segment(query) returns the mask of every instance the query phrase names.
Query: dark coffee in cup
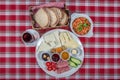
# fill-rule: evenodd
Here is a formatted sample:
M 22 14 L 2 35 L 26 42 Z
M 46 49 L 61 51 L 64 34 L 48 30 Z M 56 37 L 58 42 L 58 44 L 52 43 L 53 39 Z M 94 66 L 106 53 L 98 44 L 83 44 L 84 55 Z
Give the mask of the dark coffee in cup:
M 23 42 L 26 46 L 35 46 L 37 44 L 37 40 L 38 40 L 40 36 L 38 32 L 37 31 L 32 29 L 27 29 L 29 30 L 24 31 L 21 37 L 21 38 Z

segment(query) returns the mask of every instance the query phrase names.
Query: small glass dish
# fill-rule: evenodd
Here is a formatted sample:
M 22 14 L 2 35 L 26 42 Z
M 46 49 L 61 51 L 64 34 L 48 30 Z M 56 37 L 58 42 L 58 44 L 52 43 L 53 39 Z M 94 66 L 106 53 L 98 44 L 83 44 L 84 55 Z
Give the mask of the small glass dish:
M 58 62 L 60 60 L 60 56 L 59 53 L 50 53 L 52 54 L 51 57 L 52 61 L 54 62 Z
M 37 56 L 40 58 L 38 59 L 46 62 L 47 61 L 51 61 L 51 56 L 49 52 L 40 51 Z
M 79 47 L 77 48 L 70 49 L 70 52 L 72 56 L 80 56 L 82 53 L 82 51 Z
M 70 53 L 67 51 L 65 50 L 61 52 L 60 55 L 61 59 L 65 61 L 70 59 Z

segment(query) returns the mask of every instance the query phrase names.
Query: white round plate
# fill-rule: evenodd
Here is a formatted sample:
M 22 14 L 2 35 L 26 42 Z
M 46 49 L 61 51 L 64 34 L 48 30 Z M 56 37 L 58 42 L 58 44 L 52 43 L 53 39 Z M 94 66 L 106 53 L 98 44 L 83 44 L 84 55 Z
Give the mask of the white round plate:
M 78 71 L 78 70 L 82 65 L 84 58 L 84 50 L 81 42 L 78 37 L 77 37 L 71 32 L 67 30 L 59 29 L 55 29 L 50 31 L 49 31 L 42 36 L 38 41 L 36 48 L 36 57 L 38 64 L 40 67 L 41 68 L 48 74 L 54 77 L 58 78 L 65 77 L 69 76 L 73 74 L 77 71 Z M 62 32 L 66 31 L 64 32 L 69 32 L 69 33 L 75 41 L 79 44 L 79 48 L 81 49 L 81 54 L 79 54 L 76 58 L 80 59 L 82 63 L 80 65 L 79 64 L 77 68 L 71 68 L 70 70 L 60 74 L 57 74 L 57 73 L 53 71 L 49 71 L 47 70 L 45 65 L 45 61 L 41 60 L 40 58 L 40 54 L 41 54 L 39 50 L 40 45 L 43 40 L 44 40 L 43 37 L 52 33 L 56 31 Z

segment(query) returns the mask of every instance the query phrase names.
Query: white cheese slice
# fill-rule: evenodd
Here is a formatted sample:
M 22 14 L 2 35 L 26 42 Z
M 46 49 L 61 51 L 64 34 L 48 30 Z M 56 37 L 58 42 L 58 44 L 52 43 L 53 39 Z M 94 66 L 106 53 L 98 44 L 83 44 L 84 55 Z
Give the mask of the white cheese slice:
M 68 35 L 67 36 L 67 32 L 64 32 L 63 35 L 65 39 L 66 43 L 70 41 L 70 39 Z
M 48 42 L 55 41 L 55 38 L 53 34 L 51 34 L 53 33 L 49 34 L 45 36 L 44 37 L 45 42 L 50 43 Z
M 76 42 L 72 36 L 71 36 L 69 32 L 61 32 L 60 37 L 60 41 L 61 39 L 62 45 L 63 45 L 68 48 L 77 48 L 79 46 L 77 42 L 77 40 Z
M 66 31 L 67 37 L 68 35 L 69 40 L 73 40 L 73 38 L 68 31 L 67 33 Z
M 56 45 L 54 41 L 52 41 L 48 43 L 51 47 L 56 47 Z
M 60 35 L 60 40 L 62 45 L 64 45 L 66 42 L 63 32 L 61 32 Z
M 53 48 L 53 47 L 48 44 L 47 43 L 43 41 L 44 42 L 41 42 L 39 49 L 39 51 L 47 51 Z
M 55 31 L 54 34 L 55 39 L 56 47 L 61 47 L 62 45 L 60 41 L 60 37 L 59 33 L 61 33 L 59 31 Z

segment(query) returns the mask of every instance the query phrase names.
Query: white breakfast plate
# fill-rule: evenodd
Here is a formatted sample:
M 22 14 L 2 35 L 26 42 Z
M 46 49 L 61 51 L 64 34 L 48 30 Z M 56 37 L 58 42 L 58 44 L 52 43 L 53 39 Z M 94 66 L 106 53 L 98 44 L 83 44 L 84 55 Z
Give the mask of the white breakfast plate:
M 50 31 L 49 31 L 42 36 L 38 41 L 36 48 L 36 57 L 38 64 L 40 67 L 41 68 L 49 75 L 50 75 L 57 78 L 65 77 L 69 76 L 73 74 L 77 71 L 78 71 L 78 70 L 82 65 L 84 58 L 84 50 L 81 42 L 78 37 L 77 37 L 71 32 L 67 30 L 59 29 L 55 29 Z M 78 56 L 76 58 L 80 59 L 82 62 L 77 68 L 72 68 L 68 71 L 60 74 L 57 74 L 57 73 L 53 71 L 49 71 L 47 70 L 45 65 L 45 61 L 41 60 L 40 57 L 41 52 L 40 52 L 38 48 L 39 48 L 42 41 L 44 40 L 43 37 L 52 33 L 56 31 L 62 32 L 66 31 L 64 32 L 69 32 L 73 39 L 79 44 L 79 48 L 80 48 L 82 53 Z

